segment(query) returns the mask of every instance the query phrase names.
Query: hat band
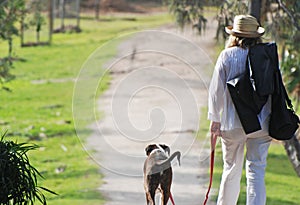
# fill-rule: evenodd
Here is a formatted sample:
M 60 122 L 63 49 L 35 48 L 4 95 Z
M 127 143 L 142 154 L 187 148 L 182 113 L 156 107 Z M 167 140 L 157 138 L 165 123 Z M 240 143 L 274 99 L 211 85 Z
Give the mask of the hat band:
M 237 31 L 246 32 L 256 32 L 259 27 L 258 25 L 252 24 L 234 24 L 233 26 L 233 30 Z

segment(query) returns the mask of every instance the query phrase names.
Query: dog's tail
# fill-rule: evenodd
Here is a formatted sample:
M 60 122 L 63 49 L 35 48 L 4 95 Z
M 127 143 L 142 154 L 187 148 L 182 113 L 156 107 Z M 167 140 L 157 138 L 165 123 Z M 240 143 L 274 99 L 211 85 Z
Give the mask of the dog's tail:
M 175 152 L 167 159 L 157 164 L 160 166 L 165 167 L 169 167 L 172 160 L 173 160 L 176 156 L 180 167 L 180 163 L 181 153 L 178 151 Z

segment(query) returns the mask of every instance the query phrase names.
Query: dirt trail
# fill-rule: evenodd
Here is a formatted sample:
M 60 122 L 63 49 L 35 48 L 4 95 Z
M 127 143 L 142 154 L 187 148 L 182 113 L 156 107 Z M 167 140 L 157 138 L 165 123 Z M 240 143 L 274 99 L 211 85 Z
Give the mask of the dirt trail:
M 142 172 L 145 155 L 144 148 L 151 143 L 165 143 L 171 146 L 171 153 L 177 150 L 182 151 L 182 163 L 180 168 L 174 159 L 173 170 L 173 178 L 172 191 L 176 204 L 183 205 L 197 205 L 202 204 L 208 183 L 208 172 L 209 158 L 208 141 L 202 142 L 195 140 L 195 133 L 198 128 L 201 108 L 207 104 L 207 88 L 213 66 L 210 56 L 214 55 L 212 48 L 215 43 L 214 37 L 215 33 L 214 23 L 209 21 L 206 33 L 200 37 L 193 31 L 189 30 L 183 33 L 171 25 L 162 27 L 155 31 L 140 32 L 125 38 L 127 39 L 119 45 L 117 57 L 107 64 L 112 75 L 110 88 L 104 93 L 98 101 L 98 109 L 103 112 L 105 117 L 100 121 L 91 126 L 94 132 L 87 140 L 87 148 L 95 151 L 92 155 L 99 164 L 104 177 L 104 184 L 99 188 L 107 199 L 106 205 L 136 205 L 145 204 Z M 157 205 L 159 200 L 157 193 Z

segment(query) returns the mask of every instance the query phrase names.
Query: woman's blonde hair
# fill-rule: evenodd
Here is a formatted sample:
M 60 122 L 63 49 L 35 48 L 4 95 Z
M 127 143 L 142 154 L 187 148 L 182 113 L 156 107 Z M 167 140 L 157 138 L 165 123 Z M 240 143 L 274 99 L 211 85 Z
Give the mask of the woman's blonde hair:
M 262 43 L 262 41 L 261 37 L 255 38 L 250 38 L 240 37 L 232 35 L 230 35 L 228 41 L 226 45 L 226 48 L 228 48 L 236 46 L 244 48 L 248 48 L 253 46 L 259 43 Z

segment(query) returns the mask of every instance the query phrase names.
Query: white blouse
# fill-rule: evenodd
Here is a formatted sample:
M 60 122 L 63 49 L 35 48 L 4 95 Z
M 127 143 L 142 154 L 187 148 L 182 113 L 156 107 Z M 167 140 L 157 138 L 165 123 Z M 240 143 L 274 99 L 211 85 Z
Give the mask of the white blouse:
M 242 128 L 242 126 L 228 90 L 226 84 L 227 81 L 232 79 L 236 77 L 245 72 L 246 59 L 248 53 L 248 49 L 244 49 L 240 47 L 231 47 L 223 50 L 220 54 L 216 63 L 215 68 L 210 85 L 209 89 L 208 110 L 208 119 L 217 122 L 221 122 L 221 130 L 225 131 L 234 129 L 238 128 Z M 270 96 L 267 102 L 258 116 L 261 126 L 271 113 L 271 98 Z

